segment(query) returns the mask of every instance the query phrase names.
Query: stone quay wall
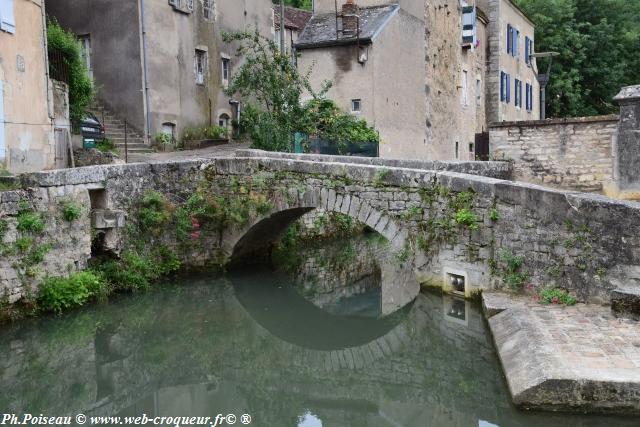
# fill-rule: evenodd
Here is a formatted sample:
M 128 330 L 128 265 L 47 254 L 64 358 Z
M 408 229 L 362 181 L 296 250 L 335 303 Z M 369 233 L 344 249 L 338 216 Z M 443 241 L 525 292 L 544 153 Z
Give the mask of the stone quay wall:
M 36 239 L 51 247 L 28 275 L 22 265 L 26 255 L 17 251 L 3 255 L 0 267 L 0 293 L 8 294 L 11 302 L 34 293 L 43 277 L 61 275 L 84 268 L 91 253 L 92 228 L 89 216 L 95 209 L 96 191 L 102 192 L 104 208 L 124 215 L 123 221 L 110 231 L 107 244 L 117 254 L 126 240 L 127 224 L 133 222 L 140 199 L 149 190 L 158 191 L 177 203 L 188 198 L 202 184 L 220 197 L 235 197 L 243 189 L 254 188 L 271 202 L 269 212 L 254 216 L 241 226 L 230 226 L 220 235 L 203 236 L 197 248 L 184 249 L 169 230 L 163 234 L 163 243 L 174 248 L 180 259 L 188 265 L 203 265 L 233 258 L 241 248 L 264 246 L 276 241 L 289 224 L 313 209 L 345 213 L 377 231 L 390 241 L 392 254 L 399 264 L 411 263 L 420 280 L 446 288 L 450 273 L 465 277 L 467 295 L 482 289 L 507 288 L 519 274 L 520 284 L 529 283 L 538 286 L 559 286 L 576 292 L 581 300 L 609 302 L 610 292 L 623 284 L 640 286 L 640 203 L 615 201 L 599 195 L 576 193 L 464 173 L 355 164 L 319 161 L 312 157 L 293 159 L 261 157 L 199 160 L 152 164 L 109 165 L 31 174 L 23 177 L 24 189 L 0 193 L 0 218 L 6 226 L 2 244 L 15 248 L 18 237 L 17 217 L 24 202 L 43 215 L 46 229 Z M 68 225 L 61 217 L 60 204 L 69 198 L 83 205 L 82 217 Z M 511 261 L 515 256 L 522 262 L 516 269 Z
M 513 160 L 514 169 L 513 178 L 517 180 L 574 190 L 594 192 L 601 192 L 604 186 L 614 180 L 614 156 L 613 147 L 619 121 L 618 115 L 594 117 L 495 123 L 490 126 L 490 148 L 493 158 Z

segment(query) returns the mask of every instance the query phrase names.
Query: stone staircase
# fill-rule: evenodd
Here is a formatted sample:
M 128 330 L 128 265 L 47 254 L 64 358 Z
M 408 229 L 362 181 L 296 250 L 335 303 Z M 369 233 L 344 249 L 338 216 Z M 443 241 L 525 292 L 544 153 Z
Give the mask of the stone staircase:
M 105 128 L 105 137 L 113 141 L 120 152 L 122 157 L 124 157 L 125 147 L 125 123 L 108 107 L 99 101 L 95 101 L 90 110 L 101 122 Z M 144 137 L 128 126 L 126 130 L 126 144 L 128 153 L 150 153 L 155 152 L 145 142 Z

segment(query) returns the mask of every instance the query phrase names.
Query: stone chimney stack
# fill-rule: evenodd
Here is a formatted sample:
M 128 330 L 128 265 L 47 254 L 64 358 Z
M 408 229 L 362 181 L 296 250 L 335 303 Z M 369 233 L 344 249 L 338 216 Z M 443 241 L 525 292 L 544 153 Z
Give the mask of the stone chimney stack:
M 358 22 L 358 18 L 353 15 L 358 15 L 359 7 L 355 4 L 354 0 L 346 0 L 346 3 L 343 4 L 341 13 L 342 15 L 342 33 L 344 37 L 356 37 L 357 33 Z

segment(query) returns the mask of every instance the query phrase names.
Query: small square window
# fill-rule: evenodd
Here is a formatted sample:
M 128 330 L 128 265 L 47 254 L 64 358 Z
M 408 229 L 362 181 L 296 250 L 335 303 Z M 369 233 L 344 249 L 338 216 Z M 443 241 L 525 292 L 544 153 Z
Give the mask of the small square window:
M 360 113 L 361 111 L 361 99 L 353 99 L 351 102 L 351 111 L 354 113 Z

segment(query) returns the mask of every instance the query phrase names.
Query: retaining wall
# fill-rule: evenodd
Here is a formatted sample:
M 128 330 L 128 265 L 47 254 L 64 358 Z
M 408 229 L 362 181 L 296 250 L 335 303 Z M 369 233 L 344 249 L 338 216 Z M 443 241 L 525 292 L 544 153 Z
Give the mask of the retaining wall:
M 600 192 L 606 184 L 614 180 L 614 161 L 613 144 L 618 126 L 618 116 L 593 117 L 515 122 L 493 123 L 490 128 L 490 148 L 493 158 L 513 160 L 513 179 L 573 190 Z

